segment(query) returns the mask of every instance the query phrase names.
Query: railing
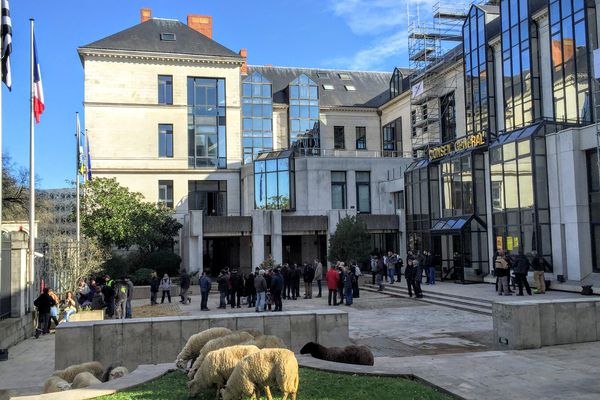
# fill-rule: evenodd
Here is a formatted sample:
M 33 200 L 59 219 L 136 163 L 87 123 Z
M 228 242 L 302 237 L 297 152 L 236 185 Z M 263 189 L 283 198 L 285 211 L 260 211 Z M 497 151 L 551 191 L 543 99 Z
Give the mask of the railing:
M 400 157 L 402 152 L 386 150 L 382 151 L 364 150 L 350 150 L 336 149 L 332 150 L 330 149 L 308 148 L 299 148 L 295 150 L 295 156 L 300 157 L 342 157 L 365 158 Z

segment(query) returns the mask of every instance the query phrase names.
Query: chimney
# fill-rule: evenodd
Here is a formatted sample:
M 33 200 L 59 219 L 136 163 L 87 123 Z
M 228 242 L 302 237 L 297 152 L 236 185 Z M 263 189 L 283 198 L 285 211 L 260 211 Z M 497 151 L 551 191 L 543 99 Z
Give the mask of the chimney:
M 239 55 L 244 59 L 243 63 L 241 67 L 241 74 L 246 75 L 248 74 L 247 57 L 247 50 L 246 48 L 242 48 L 241 50 L 240 48 Z
M 187 23 L 189 27 L 195 30 L 211 39 L 212 39 L 212 17 L 210 16 L 189 14 L 187 18 Z
M 140 10 L 141 22 L 142 23 L 143 23 L 151 19 L 152 19 L 152 10 L 148 8 L 143 8 Z

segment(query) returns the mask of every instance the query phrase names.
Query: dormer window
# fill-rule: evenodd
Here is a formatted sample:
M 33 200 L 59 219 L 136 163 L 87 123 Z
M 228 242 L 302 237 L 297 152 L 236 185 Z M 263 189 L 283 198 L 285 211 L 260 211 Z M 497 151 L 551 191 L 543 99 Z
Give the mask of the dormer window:
M 334 86 L 330 84 L 324 84 L 322 85 L 324 90 L 334 90 Z
M 347 73 L 339 73 L 338 75 L 341 80 L 351 80 L 351 76 Z
M 356 91 L 356 87 L 352 85 L 344 85 L 345 89 L 348 91 Z
M 174 41 L 176 40 L 176 36 L 175 33 L 161 33 L 160 36 L 161 41 Z
M 317 72 L 317 77 L 320 79 L 329 79 L 330 77 L 328 73 L 324 72 Z

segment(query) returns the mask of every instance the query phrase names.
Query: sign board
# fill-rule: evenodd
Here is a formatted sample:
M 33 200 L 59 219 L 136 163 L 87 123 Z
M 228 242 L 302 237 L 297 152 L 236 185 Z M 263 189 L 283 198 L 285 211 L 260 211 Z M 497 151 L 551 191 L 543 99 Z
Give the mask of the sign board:
M 424 82 L 423 80 L 412 86 L 411 91 L 411 98 L 415 98 L 418 97 L 424 93 Z
M 430 160 L 434 160 L 451 154 L 455 152 L 479 147 L 485 145 L 487 142 L 487 137 L 485 132 L 478 132 L 480 133 L 472 134 L 459 138 L 458 138 L 453 141 L 429 149 L 428 154 Z
M 497 236 L 496 239 L 496 246 L 497 250 L 503 250 L 503 237 L 501 236 Z

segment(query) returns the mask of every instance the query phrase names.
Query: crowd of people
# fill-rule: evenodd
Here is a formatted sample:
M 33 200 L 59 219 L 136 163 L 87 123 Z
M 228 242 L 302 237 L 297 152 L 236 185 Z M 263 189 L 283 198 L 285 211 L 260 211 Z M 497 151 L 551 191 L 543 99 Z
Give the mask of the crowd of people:
M 523 288 L 528 295 L 532 295 L 532 290 L 529 284 L 527 277 L 530 268 L 533 269 L 536 289 L 536 293 L 540 294 L 544 294 L 546 290 L 546 286 L 544 272 L 548 264 L 546 260 L 535 251 L 531 253 L 529 259 L 522 251 L 515 255 L 509 255 L 502 251 L 498 251 L 494 263 L 494 267 L 496 278 L 496 290 L 499 295 L 507 296 L 512 295 L 511 284 L 511 278 L 514 277 L 514 281 L 513 288 L 515 284 L 518 288 L 517 296 L 524 296 Z M 511 269 L 513 273 L 511 277 Z

